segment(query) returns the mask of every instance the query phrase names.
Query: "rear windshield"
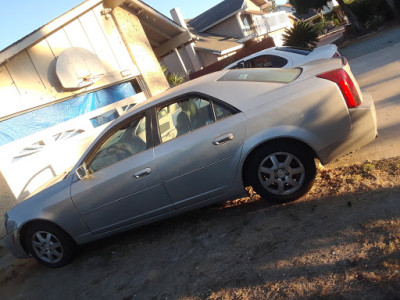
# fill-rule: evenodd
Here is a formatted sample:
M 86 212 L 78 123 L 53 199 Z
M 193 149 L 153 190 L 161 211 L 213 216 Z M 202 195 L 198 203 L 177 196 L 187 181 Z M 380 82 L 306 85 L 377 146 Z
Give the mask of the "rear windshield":
M 241 81 L 260 82 L 283 83 L 288 83 L 294 81 L 301 73 L 301 68 L 281 69 L 261 68 L 259 69 L 241 69 L 231 70 L 218 79 L 218 81 Z
M 310 54 L 313 51 L 309 49 L 308 49 L 293 47 L 276 47 L 275 50 L 286 52 L 288 52 L 302 55 L 306 56 Z

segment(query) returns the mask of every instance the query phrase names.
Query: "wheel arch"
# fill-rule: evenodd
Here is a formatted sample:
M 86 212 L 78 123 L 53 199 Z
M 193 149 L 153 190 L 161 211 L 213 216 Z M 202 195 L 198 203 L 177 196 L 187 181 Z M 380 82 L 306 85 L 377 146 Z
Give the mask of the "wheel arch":
M 69 233 L 62 228 L 62 227 L 55 223 L 51 221 L 43 219 L 35 219 L 29 221 L 22 225 L 22 226 L 19 231 L 19 237 L 21 245 L 23 248 L 25 252 L 29 253 L 28 248 L 26 244 L 25 235 L 28 228 L 34 225 L 44 224 L 55 227 L 62 231 L 71 238 L 71 239 L 76 245 L 76 242 Z
M 242 180 L 243 184 L 245 187 L 249 185 L 247 181 L 246 175 L 248 164 L 249 166 L 248 162 L 252 159 L 252 156 L 260 149 L 266 146 L 267 145 L 271 145 L 280 143 L 284 143 L 293 145 L 293 147 L 301 147 L 305 149 L 311 153 L 313 157 L 318 159 L 318 156 L 316 152 L 310 145 L 303 141 L 299 139 L 292 137 L 277 137 L 262 142 L 256 145 L 250 150 L 245 158 L 243 163 L 241 172 Z

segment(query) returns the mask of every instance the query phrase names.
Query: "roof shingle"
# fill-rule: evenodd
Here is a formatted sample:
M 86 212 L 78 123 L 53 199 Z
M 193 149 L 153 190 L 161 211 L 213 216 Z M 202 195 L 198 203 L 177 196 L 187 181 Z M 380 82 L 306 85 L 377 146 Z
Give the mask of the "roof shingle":
M 225 0 L 211 8 L 188 22 L 188 24 L 196 30 L 196 31 L 201 32 L 207 29 L 213 25 L 218 23 L 241 9 L 243 7 L 245 0 Z

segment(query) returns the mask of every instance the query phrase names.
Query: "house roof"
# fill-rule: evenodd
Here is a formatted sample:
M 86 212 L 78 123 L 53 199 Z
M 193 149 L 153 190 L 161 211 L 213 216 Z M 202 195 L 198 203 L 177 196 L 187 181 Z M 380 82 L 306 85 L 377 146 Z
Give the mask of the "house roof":
M 205 34 L 201 33 L 197 35 L 198 39 L 195 44 L 195 50 L 209 52 L 219 55 L 224 55 L 237 50 L 243 48 L 243 44 L 237 42 L 237 39 L 221 36 L 210 34 Z
M 119 0 L 117 1 L 107 1 L 109 2 L 115 2 L 115 5 L 125 5 L 132 9 L 136 9 L 138 17 L 139 18 L 152 46 L 157 47 L 161 45 L 182 33 L 186 33 L 186 29 L 182 28 L 181 26 L 140 0 Z M 55 19 L 39 28 L 0 51 L 0 65 L 6 61 L 25 49 L 33 45 L 60 28 L 99 4 L 106 1 L 102 0 L 87 0 Z M 188 34 L 187 40 L 192 39 Z
M 225 0 L 211 8 L 188 22 L 188 24 L 192 27 L 198 32 L 202 32 L 212 27 L 235 14 L 243 8 L 245 0 Z

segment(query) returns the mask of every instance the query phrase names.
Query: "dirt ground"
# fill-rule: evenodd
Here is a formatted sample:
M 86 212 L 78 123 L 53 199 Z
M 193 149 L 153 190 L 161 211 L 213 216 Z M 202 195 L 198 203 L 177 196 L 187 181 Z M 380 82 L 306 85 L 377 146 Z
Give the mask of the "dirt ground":
M 400 157 L 331 169 L 320 169 L 312 191 L 296 202 L 272 206 L 250 191 L 251 197 L 232 201 L 223 206 L 203 209 L 84 246 L 72 264 L 60 269 L 49 269 L 40 265 L 33 260 L 16 260 L 11 258 L 4 247 L 0 247 L 0 299 L 209 299 L 318 299 L 322 298 L 343 299 L 400 299 L 400 161 Z

